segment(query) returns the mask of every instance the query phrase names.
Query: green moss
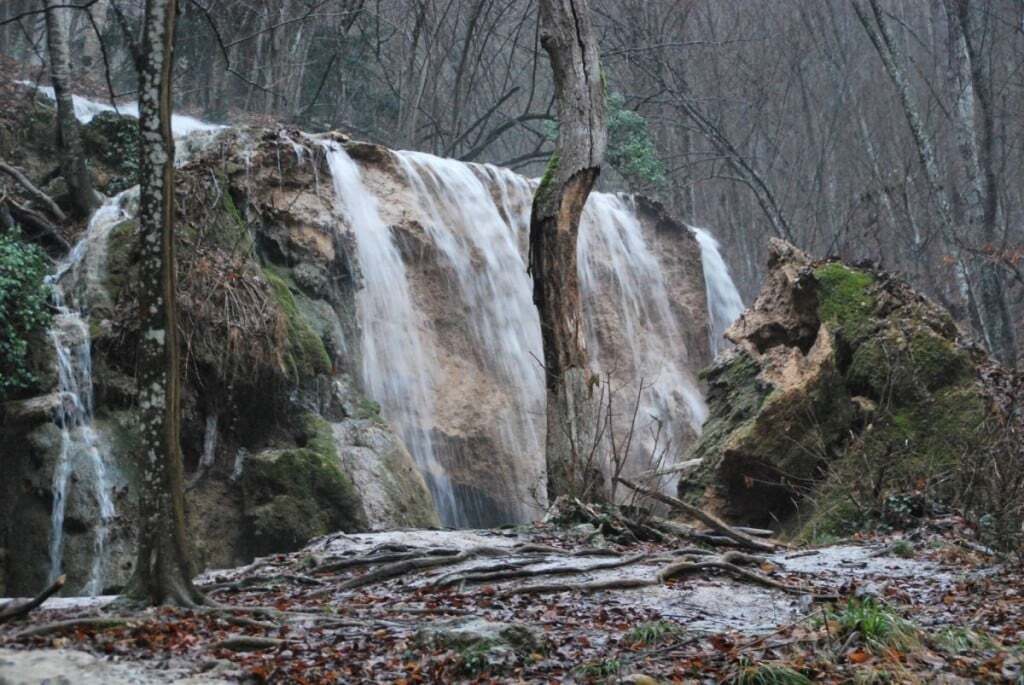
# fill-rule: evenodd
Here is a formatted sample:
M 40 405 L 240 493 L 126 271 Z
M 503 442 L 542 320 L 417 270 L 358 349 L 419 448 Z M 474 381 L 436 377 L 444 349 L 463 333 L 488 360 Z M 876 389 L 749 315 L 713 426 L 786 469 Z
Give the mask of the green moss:
M 274 298 L 284 314 L 287 322 L 288 341 L 286 353 L 286 364 L 289 375 L 296 381 L 309 379 L 321 374 L 329 374 L 333 366 L 322 340 L 299 310 L 294 296 L 286 280 L 265 266 L 263 270 L 264 278 L 270 286 Z
M 556 150 L 549 159 L 545 172 L 536 191 L 536 197 L 542 200 L 546 198 L 550 191 L 554 178 L 558 171 L 560 160 L 558 152 Z
M 117 302 L 120 291 L 130 279 L 130 274 L 138 247 L 137 232 L 137 223 L 133 218 L 121 222 L 111 229 L 108 238 L 107 258 L 104 287 L 112 302 Z
M 97 115 L 81 129 L 83 146 L 89 159 L 99 163 L 109 169 L 111 176 L 104 189 L 109 194 L 117 193 L 138 183 L 139 165 L 138 141 L 139 137 L 138 120 L 127 116 L 120 116 L 111 112 L 104 112 Z
M 295 550 L 312 537 L 338 530 L 359 530 L 367 525 L 361 501 L 353 483 L 342 471 L 330 424 L 316 414 L 305 414 L 300 420 L 299 447 L 265 451 L 250 458 L 243 472 L 242 489 L 250 529 L 249 534 L 253 555 Z
M 842 327 L 846 340 L 857 341 L 870 332 L 872 325 L 872 316 L 875 306 L 875 299 L 870 289 L 874 282 L 874 278 L 871 274 L 836 263 L 830 263 L 815 269 L 815 275 L 821 287 L 819 294 L 819 316 L 821 320 Z

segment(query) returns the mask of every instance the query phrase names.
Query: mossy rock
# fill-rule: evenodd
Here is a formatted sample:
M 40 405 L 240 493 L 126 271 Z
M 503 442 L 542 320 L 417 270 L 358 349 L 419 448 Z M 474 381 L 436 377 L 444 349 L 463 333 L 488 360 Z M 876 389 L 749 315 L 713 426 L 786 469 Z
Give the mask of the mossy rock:
M 877 323 L 873 316 L 877 300 L 871 290 L 876 280 L 873 275 L 864 271 L 846 266 L 836 261 L 819 267 L 813 271 L 819 285 L 818 298 L 819 304 L 818 313 L 821 321 L 841 328 L 845 339 L 851 342 L 857 341 L 868 335 Z
M 241 482 L 248 532 L 249 550 L 255 555 L 296 550 L 311 538 L 338 530 L 352 531 L 366 529 L 366 519 L 360 498 L 351 480 L 342 471 L 330 424 L 315 414 L 306 414 L 300 420 L 299 446 L 267 450 L 250 457 L 244 467 Z
M 861 393 L 876 400 L 890 400 L 899 403 L 922 400 L 935 390 L 962 382 L 970 377 L 973 368 L 967 352 L 957 348 L 952 341 L 940 336 L 926 326 L 912 325 L 908 332 L 892 326 L 871 337 L 855 349 L 848 372 L 849 384 Z
M 300 310 L 296 298 L 287 280 L 266 266 L 263 270 L 264 278 L 270 287 L 274 298 L 287 320 L 287 347 L 285 361 L 288 374 L 296 382 L 310 379 L 322 374 L 331 374 L 332 363 L 323 341 Z
M 81 128 L 83 145 L 86 155 L 95 164 L 101 165 L 109 171 L 109 176 L 103 188 L 108 195 L 120 192 L 138 183 L 139 167 L 139 154 L 138 149 L 139 127 L 138 120 L 128 116 L 120 116 L 112 112 L 102 112 Z

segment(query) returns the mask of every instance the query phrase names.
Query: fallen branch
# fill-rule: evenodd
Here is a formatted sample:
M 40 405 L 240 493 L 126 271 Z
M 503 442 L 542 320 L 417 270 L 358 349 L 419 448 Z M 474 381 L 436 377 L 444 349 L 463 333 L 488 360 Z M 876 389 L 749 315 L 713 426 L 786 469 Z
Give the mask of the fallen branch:
M 293 642 L 283 639 L 252 636 L 242 636 L 223 640 L 214 644 L 212 649 L 225 649 L 238 652 L 259 651 L 284 646 Z
M 103 629 L 139 625 L 141 621 L 127 617 L 90 617 L 84 618 L 65 620 L 40 625 L 20 631 L 12 636 L 15 641 L 31 637 L 37 637 L 79 628 L 90 628 Z
M 40 606 L 48 598 L 60 590 L 64 586 L 67 576 L 61 575 L 49 586 L 33 598 L 29 600 L 21 602 L 14 600 L 3 605 L 0 609 L 0 625 L 19 617 L 27 614 L 34 609 Z
M 739 545 L 760 551 L 773 551 L 786 545 L 770 540 L 761 540 L 735 529 L 713 515 L 674 497 L 640 486 L 620 477 L 616 480 L 629 488 L 639 493 L 668 505 L 689 515 L 734 541 Z
M 66 216 L 56 202 L 45 193 L 38 188 L 17 168 L 0 161 L 0 170 L 14 178 L 32 197 L 45 206 L 55 218 L 62 222 L 66 221 Z

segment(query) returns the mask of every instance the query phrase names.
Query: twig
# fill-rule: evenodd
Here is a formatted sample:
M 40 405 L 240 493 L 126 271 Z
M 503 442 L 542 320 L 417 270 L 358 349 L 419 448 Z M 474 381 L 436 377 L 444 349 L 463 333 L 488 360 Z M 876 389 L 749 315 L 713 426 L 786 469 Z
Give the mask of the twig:
M 259 651 L 283 646 L 293 642 L 283 639 L 252 636 L 242 636 L 223 640 L 214 644 L 212 649 L 225 649 L 238 652 Z

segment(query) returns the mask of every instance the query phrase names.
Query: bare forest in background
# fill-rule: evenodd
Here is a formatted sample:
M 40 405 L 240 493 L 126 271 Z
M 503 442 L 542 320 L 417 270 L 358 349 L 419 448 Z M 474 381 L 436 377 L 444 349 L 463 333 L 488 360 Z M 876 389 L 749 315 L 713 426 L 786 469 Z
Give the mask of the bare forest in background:
M 1006 362 L 1014 363 L 1019 347 L 1024 271 L 1019 263 L 1024 242 L 1024 187 L 1017 178 L 1024 161 L 1024 4 L 1010 0 L 857 0 L 742 2 L 734 0 L 593 0 L 593 10 L 609 104 L 610 150 L 600 189 L 640 191 L 660 199 L 689 223 L 711 227 L 722 242 L 739 287 L 748 300 L 758 291 L 767 238 L 781 236 L 816 254 L 876 262 L 884 269 L 901 272 L 964 321 Z M 179 109 L 216 122 L 284 123 L 312 131 L 339 128 L 365 140 L 467 160 L 500 164 L 537 177 L 554 148 L 556 127 L 551 73 L 539 41 L 536 3 L 525 0 L 181 0 L 174 93 Z M 88 10 L 67 13 L 74 79 L 95 96 L 134 99 L 136 77 L 125 35 L 140 25 L 141 1 L 79 0 Z M 38 13 L 0 26 L 0 51 L 46 74 L 45 21 Z M 37 8 L 36 0 L 10 0 L 0 5 L 0 23 Z

